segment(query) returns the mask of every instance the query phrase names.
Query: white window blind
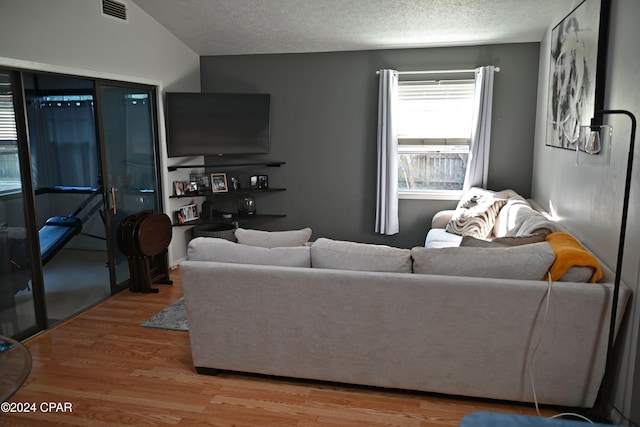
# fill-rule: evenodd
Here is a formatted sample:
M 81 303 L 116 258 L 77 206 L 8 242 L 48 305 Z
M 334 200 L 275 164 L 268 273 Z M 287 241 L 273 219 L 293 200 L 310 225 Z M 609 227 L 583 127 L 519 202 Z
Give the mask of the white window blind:
M 470 137 L 473 108 L 474 80 L 439 80 L 437 81 L 403 81 L 399 83 L 398 115 L 397 119 L 399 139 L 458 139 L 468 141 Z
M 13 100 L 12 95 L 8 94 L 0 93 L 0 143 L 17 142 L 17 138 Z
M 399 167 L 399 191 L 401 195 L 410 193 L 420 196 L 430 197 L 436 194 L 459 192 L 462 188 L 466 170 L 471 132 L 475 80 L 438 80 L 436 81 L 399 81 L 397 118 Z
M 0 195 L 15 191 L 20 189 L 21 185 L 19 162 L 17 146 L 17 134 L 11 82 L 8 74 L 0 74 Z

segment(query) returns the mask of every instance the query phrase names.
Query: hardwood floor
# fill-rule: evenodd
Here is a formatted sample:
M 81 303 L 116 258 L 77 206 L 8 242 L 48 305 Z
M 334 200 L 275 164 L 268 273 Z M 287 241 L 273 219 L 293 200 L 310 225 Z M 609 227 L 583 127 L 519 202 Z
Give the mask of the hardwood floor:
M 264 426 L 457 426 L 463 415 L 482 410 L 535 415 L 534 406 L 419 393 L 241 375 L 224 374 L 216 377 L 197 375 L 192 364 L 188 333 L 145 328 L 139 325 L 182 295 L 179 271 L 173 271 L 174 286 L 158 285 L 159 294 L 142 294 L 126 291 L 96 306 L 84 313 L 27 341 L 33 360 L 33 371 L 25 384 L 9 401 L 35 403 L 38 410 L 33 413 L 0 413 L 0 425 L 48 426 L 53 425 L 146 426 L 165 425 Z M 43 402 L 59 403 L 59 407 L 45 413 L 40 409 Z M 547 408 L 542 415 L 551 415 L 556 412 Z

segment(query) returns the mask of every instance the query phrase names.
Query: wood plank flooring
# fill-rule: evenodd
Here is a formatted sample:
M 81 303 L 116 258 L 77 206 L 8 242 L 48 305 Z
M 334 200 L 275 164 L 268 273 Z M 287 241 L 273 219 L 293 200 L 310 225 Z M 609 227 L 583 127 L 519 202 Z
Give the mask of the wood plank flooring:
M 139 324 L 182 296 L 182 287 L 178 270 L 172 272 L 174 286 L 158 285 L 159 294 L 142 294 L 125 291 L 70 320 L 25 342 L 33 355 L 33 370 L 26 383 L 9 401 L 35 403 L 38 410 L 32 413 L 0 413 L 0 425 L 48 426 L 55 425 L 86 426 L 159 426 L 164 425 L 195 426 L 457 426 L 464 415 L 483 410 L 535 415 L 534 406 L 420 393 L 242 375 L 225 374 L 215 377 L 196 374 L 192 363 L 188 333 L 145 328 Z M 41 408 L 43 402 L 61 403 L 60 407 L 44 412 Z M 549 408 L 543 410 L 543 415 L 552 415 L 556 412 Z M 72 411 L 63 412 L 65 401 L 71 405 Z

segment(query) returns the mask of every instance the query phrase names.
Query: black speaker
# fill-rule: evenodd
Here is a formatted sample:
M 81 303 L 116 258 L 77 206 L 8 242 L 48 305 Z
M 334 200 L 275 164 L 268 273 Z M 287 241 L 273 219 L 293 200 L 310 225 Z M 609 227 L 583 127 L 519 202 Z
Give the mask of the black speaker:
M 214 212 L 212 202 L 207 200 L 202 203 L 202 207 L 201 216 L 202 220 L 207 221 L 212 221 L 213 219 Z

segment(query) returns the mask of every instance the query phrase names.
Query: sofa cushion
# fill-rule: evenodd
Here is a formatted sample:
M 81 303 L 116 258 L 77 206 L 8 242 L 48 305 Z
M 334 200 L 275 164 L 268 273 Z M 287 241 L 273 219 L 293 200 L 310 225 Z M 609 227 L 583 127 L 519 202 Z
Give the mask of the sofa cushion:
M 468 235 L 479 238 L 486 238 L 490 236 L 493 230 L 494 224 L 500 210 L 507 202 L 507 200 L 496 198 L 492 195 L 488 195 L 478 194 L 466 199 L 456 210 L 450 221 L 447 223 L 446 230 L 451 233 L 461 235 Z
M 443 228 L 432 228 L 427 234 L 425 241 L 425 247 L 431 248 L 446 247 L 455 247 L 460 246 L 461 241 L 463 237 L 457 234 L 449 233 Z
M 489 248 L 506 247 L 507 245 L 496 243 L 490 240 L 480 239 L 470 236 L 462 236 L 459 247 L 470 247 L 485 248 Z
M 313 268 L 319 268 L 364 271 L 389 272 L 399 272 L 412 273 L 411 253 L 410 249 L 403 249 L 382 245 L 368 244 L 319 238 L 311 245 L 311 263 Z
M 555 258 L 553 251 L 547 241 L 525 245 L 506 247 L 484 248 L 480 247 L 430 248 L 416 247 L 411 250 L 414 273 L 425 274 L 482 277 L 533 280 L 540 280 L 544 278 Z
M 299 246 L 266 248 L 257 246 L 253 246 L 232 242 L 225 239 L 216 238 L 198 237 L 189 242 L 187 255 L 189 260 L 194 261 L 211 261 L 242 264 L 268 265 L 288 267 L 311 267 L 311 262 L 310 250 L 308 246 Z
M 463 236 L 459 246 L 478 247 L 499 247 L 516 246 L 535 243 L 544 242 L 547 236 L 544 233 L 519 236 L 512 236 L 498 237 L 491 240 L 478 239 L 471 236 Z
M 497 237 L 493 239 L 493 243 L 502 244 L 508 246 L 516 246 L 535 243 L 544 242 L 547 234 L 542 232 L 540 233 L 527 234 L 523 234 L 516 236 L 509 236 Z
M 558 281 L 563 282 L 586 283 L 590 282 L 596 271 L 596 269 L 592 267 L 586 266 L 573 266 L 567 270 L 566 273 L 561 276 Z
M 278 231 L 265 231 L 239 228 L 235 230 L 235 236 L 239 244 L 269 248 L 279 247 L 300 246 L 305 246 L 309 240 L 312 233 L 311 228 L 306 228 L 298 230 Z

